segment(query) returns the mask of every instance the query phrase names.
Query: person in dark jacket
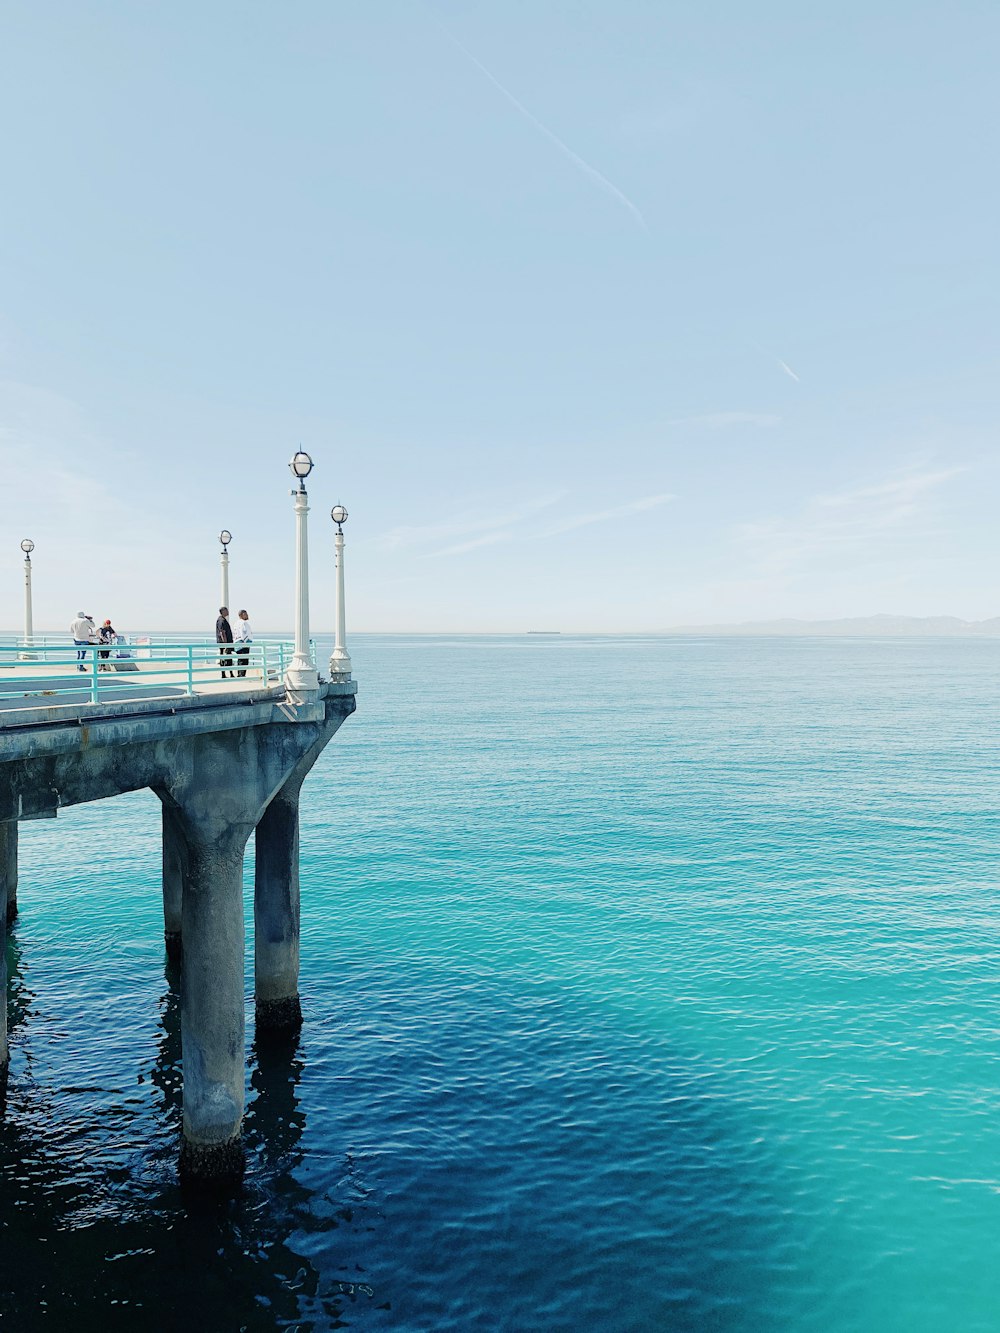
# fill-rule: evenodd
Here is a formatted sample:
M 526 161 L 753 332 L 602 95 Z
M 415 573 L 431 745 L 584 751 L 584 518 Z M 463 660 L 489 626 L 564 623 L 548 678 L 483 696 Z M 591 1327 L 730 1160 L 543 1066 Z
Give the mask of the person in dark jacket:
M 219 616 L 216 623 L 216 641 L 219 646 L 221 671 L 223 680 L 227 677 L 226 667 L 232 668 L 233 664 L 232 646 L 234 639 L 232 628 L 228 619 L 228 608 L 224 606 L 219 608 Z M 235 672 L 230 669 L 228 673 L 230 678 L 235 678 Z
M 98 666 L 99 671 L 107 671 L 112 669 L 107 660 L 110 656 L 110 646 L 117 642 L 117 634 L 112 625 L 111 619 L 106 619 L 98 633 L 99 641 L 102 646 L 98 653 L 102 663 Z

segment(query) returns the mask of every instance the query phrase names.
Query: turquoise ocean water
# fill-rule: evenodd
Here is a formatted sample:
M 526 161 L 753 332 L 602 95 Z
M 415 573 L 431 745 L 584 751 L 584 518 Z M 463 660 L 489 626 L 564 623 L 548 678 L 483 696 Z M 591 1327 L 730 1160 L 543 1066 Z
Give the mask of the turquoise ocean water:
M 161 950 L 158 802 L 145 792 L 22 826 L 21 913 L 11 945 L 12 1070 L 0 1136 L 0 1319 L 12 1329 L 245 1329 L 882 1331 L 994 1330 L 1000 1326 L 1000 1060 L 998 642 L 545 637 L 429 638 L 359 636 L 352 643 L 360 703 L 305 787 L 302 840 L 304 1030 L 292 1047 L 257 1049 L 248 1007 L 247 1187 L 229 1204 L 187 1199 L 176 1185 L 180 1050 L 176 993 Z M 252 915 L 248 916 L 247 995 L 252 996 Z

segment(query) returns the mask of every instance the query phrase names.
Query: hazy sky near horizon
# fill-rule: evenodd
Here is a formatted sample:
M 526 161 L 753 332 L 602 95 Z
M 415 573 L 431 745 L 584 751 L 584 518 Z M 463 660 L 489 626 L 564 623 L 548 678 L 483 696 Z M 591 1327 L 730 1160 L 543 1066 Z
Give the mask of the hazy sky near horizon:
M 263 628 L 292 624 L 293 521 L 286 461 L 300 444 L 317 460 L 310 486 L 314 630 L 332 626 L 332 502 L 347 504 L 349 626 L 367 630 L 655 629 L 681 623 L 869 613 L 995 615 L 1000 339 L 997 321 L 1000 7 L 979 3 L 632 0 L 296 0 L 296 4 L 5 0 L 0 19 L 0 444 L 3 628 L 21 625 L 21 537 L 35 539 L 36 626 L 63 628 L 80 607 L 125 627 L 210 628 L 218 599 L 218 528 L 232 529 L 232 598 Z

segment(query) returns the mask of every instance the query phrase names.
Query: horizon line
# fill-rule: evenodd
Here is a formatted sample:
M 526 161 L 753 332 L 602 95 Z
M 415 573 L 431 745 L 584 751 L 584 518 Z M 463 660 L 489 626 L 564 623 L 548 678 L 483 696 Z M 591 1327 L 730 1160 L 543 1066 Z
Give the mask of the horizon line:
M 719 634 L 770 637 L 781 636 L 780 626 L 816 627 L 854 624 L 873 626 L 882 620 L 918 626 L 930 622 L 952 622 L 957 637 L 965 626 L 972 628 L 993 622 L 1000 624 L 1000 614 L 971 619 L 947 611 L 919 615 L 881 612 L 860 615 L 846 615 L 811 618 L 795 616 L 775 616 L 764 619 L 681 623 L 658 627 L 638 627 L 617 629 L 577 627 L 546 629 L 521 627 L 480 629 L 435 627 L 423 629 L 373 628 L 351 630 L 349 637 L 380 636 L 417 637 L 542 637 L 581 636 L 606 638 L 627 637 L 672 637 Z M 161 638 L 174 634 L 212 639 L 215 631 L 196 627 L 161 626 L 154 629 L 143 626 L 129 631 L 129 637 L 148 634 Z M 34 638 L 70 638 L 65 628 L 49 629 L 39 627 L 34 630 Z M 294 638 L 293 630 L 272 628 L 256 630 L 258 637 Z M 23 627 L 0 628 L 0 636 L 23 640 Z M 310 638 L 334 637 L 334 629 L 311 630 Z

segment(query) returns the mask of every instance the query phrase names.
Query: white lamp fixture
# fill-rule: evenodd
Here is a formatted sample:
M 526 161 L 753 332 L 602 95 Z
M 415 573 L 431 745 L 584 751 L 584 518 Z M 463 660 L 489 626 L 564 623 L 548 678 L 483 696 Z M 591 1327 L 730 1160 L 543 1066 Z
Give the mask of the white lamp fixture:
M 221 547 L 221 598 L 220 605 L 229 608 L 229 563 L 228 546 L 232 539 L 232 533 L 224 528 L 219 535 Z
M 313 469 L 313 461 L 308 453 L 298 450 L 288 464 L 293 474 L 298 480 L 300 490 L 305 490 L 305 480 Z
M 299 449 L 290 461 L 289 468 L 299 483 L 298 489 L 293 491 L 296 522 L 296 604 L 294 656 L 285 674 L 286 691 L 292 701 L 304 702 L 318 690 L 318 674 L 310 656 L 309 637 L 308 540 L 307 531 L 308 499 L 304 481 L 313 470 L 313 461 L 309 454 Z
M 331 518 L 336 525 L 335 544 L 335 558 L 336 580 L 335 586 L 336 612 L 335 644 L 330 660 L 329 669 L 331 681 L 342 681 L 350 679 L 352 667 L 351 660 L 345 645 L 345 602 L 344 579 L 344 540 L 342 525 L 349 515 L 344 505 L 338 504 L 331 509 Z
M 24 555 L 25 596 L 24 603 L 24 629 L 23 646 L 25 650 L 19 656 L 23 659 L 31 659 L 36 656 L 31 650 L 33 646 L 32 570 L 31 559 L 31 553 L 35 548 L 34 541 L 26 538 L 20 542 L 20 548 Z

